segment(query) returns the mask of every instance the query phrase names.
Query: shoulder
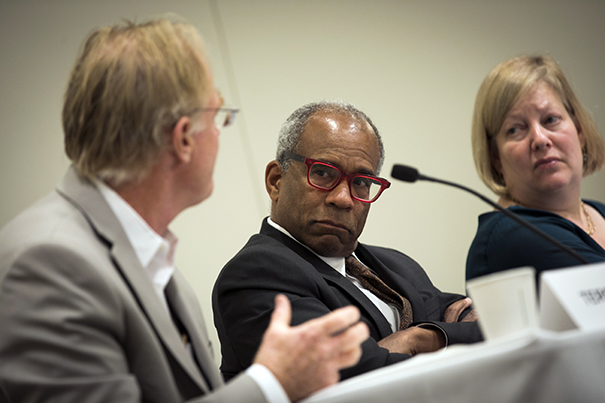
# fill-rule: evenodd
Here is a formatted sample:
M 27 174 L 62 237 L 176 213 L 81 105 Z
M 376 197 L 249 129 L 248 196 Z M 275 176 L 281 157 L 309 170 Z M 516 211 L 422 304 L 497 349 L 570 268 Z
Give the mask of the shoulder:
M 402 259 L 406 261 L 410 261 L 415 262 L 411 257 L 404 253 L 395 249 L 388 247 L 384 247 L 359 243 L 358 248 L 362 253 L 370 253 L 380 258 L 395 259 Z
M 601 203 L 597 201 L 591 200 L 584 200 L 585 203 L 590 205 L 598 211 L 601 215 L 605 217 L 605 204 Z
M 10 264 L 21 256 L 35 256 L 48 254 L 60 260 L 74 254 L 86 255 L 100 243 L 94 231 L 81 212 L 55 192 L 53 192 L 24 211 L 4 227 L 0 233 L 0 265 L 4 267 Z M 105 252 L 107 247 L 102 248 Z M 51 260 L 47 259 L 50 265 Z
M 319 258 L 306 249 L 301 245 L 287 245 L 274 237 L 263 234 L 257 234 L 252 236 L 243 248 L 225 264 L 220 273 L 215 284 L 215 289 L 219 290 L 246 287 L 261 287 L 270 281 L 275 285 L 279 284 L 292 286 L 318 282 L 321 277 L 317 267 L 322 264 Z M 297 246 L 296 251 L 290 246 Z
M 225 266 L 226 267 L 234 264 L 241 265 L 254 265 L 261 261 L 266 265 L 278 263 L 297 261 L 303 262 L 305 260 L 290 247 L 274 237 L 263 234 L 254 234 L 242 248 Z
M 44 283 L 48 288 L 48 292 L 65 287 L 69 284 L 88 287 L 92 290 L 103 289 L 103 281 L 109 286 L 112 282 L 108 280 L 97 281 L 103 278 L 102 267 L 113 268 L 107 244 L 100 239 L 80 211 L 57 194 L 53 193 L 27 209 L 6 226 L 0 234 L 0 282 L 3 288 L 7 286 L 6 282 L 11 279 L 23 289 L 33 289 L 35 284 L 41 288 Z M 29 279 L 25 282 L 18 282 L 21 277 Z
M 535 267 L 538 271 L 567 264 L 567 256 L 562 254 L 560 250 L 548 241 L 511 219 L 501 212 L 492 212 L 480 216 L 478 230 L 469 250 L 466 268 L 466 278 L 469 279 L 494 272 L 517 267 L 528 266 Z M 543 232 L 571 247 L 576 244 L 582 242 L 579 228 L 569 221 L 556 214 L 541 210 L 514 206 L 509 209 L 521 218 L 533 225 Z
M 538 252 L 536 242 L 537 236 L 501 212 L 492 211 L 479 216 L 477 232 L 472 242 L 468 253 L 466 265 L 466 280 L 508 268 L 522 266 L 531 254 Z M 551 232 L 543 225 L 548 223 L 542 219 L 542 211 L 522 208 L 516 206 L 508 209 L 514 214 L 545 231 Z
M 377 259 L 387 267 L 393 270 L 407 270 L 424 271 L 418 262 L 406 254 L 393 248 L 374 246 L 359 243 L 356 253 L 361 254 L 365 260 L 372 260 L 373 258 Z
M 487 247 L 494 245 L 500 246 L 504 245 L 515 246 L 515 245 L 528 247 L 537 242 L 540 243 L 546 242 L 529 230 L 501 212 L 492 212 L 484 214 L 479 217 L 479 226 L 475 237 L 475 241 L 484 241 Z M 574 230 L 574 224 L 556 214 L 545 211 L 515 206 L 508 209 L 510 211 L 539 229 L 553 236 L 563 236 Z

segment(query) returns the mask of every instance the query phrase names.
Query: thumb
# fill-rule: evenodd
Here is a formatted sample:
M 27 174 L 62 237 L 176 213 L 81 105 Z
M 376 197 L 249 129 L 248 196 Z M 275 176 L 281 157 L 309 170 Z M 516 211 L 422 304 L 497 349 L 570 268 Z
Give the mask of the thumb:
M 275 308 L 272 314 L 271 319 L 271 325 L 280 325 L 288 327 L 290 325 L 291 317 L 291 307 L 289 299 L 283 294 L 278 294 L 275 298 Z

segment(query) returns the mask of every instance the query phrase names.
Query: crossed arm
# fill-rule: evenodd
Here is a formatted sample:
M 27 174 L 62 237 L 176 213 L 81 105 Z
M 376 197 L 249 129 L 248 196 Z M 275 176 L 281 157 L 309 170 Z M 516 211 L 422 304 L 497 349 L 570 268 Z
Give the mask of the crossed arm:
M 404 330 L 398 331 L 377 342 L 380 347 L 385 348 L 393 353 L 407 354 L 413 356 L 417 354 L 436 351 L 446 346 L 445 333 L 436 327 L 413 326 Z M 455 302 L 448 306 L 444 313 L 443 322 L 450 323 L 457 322 L 462 312 L 471 306 L 472 302 L 469 297 Z M 477 321 L 478 317 L 475 310 L 471 310 L 465 317 L 461 319 L 461 322 L 473 322 Z

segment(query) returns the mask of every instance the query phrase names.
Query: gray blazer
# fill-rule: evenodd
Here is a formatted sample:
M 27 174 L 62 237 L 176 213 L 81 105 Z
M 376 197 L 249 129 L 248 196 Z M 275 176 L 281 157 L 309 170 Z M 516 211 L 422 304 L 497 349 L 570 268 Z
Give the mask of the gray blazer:
M 173 311 L 187 329 L 195 358 L 185 348 L 170 315 L 162 305 L 138 260 L 119 222 L 97 189 L 88 182 L 79 179 L 74 169 L 70 168 L 56 191 L 34 204 L 6 226 L 0 233 L 0 402 L 58 401 L 63 402 L 180 402 L 196 398 L 201 402 L 266 402 L 264 396 L 256 383 L 246 374 L 225 386 L 215 363 L 198 301 L 180 273 L 176 272 L 167 287 L 166 294 Z

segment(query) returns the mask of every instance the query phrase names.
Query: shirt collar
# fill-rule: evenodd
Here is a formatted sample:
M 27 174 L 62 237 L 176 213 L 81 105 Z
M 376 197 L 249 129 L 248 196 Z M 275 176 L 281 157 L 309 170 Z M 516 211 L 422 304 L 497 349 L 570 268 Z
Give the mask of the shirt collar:
M 166 230 L 163 237 L 156 233 L 140 215 L 116 192 L 100 180 L 96 180 L 95 184 L 122 226 L 132 246 L 139 261 L 156 288 L 157 292 L 162 292 L 169 281 L 174 271 L 174 254 L 178 240 L 170 230 Z

